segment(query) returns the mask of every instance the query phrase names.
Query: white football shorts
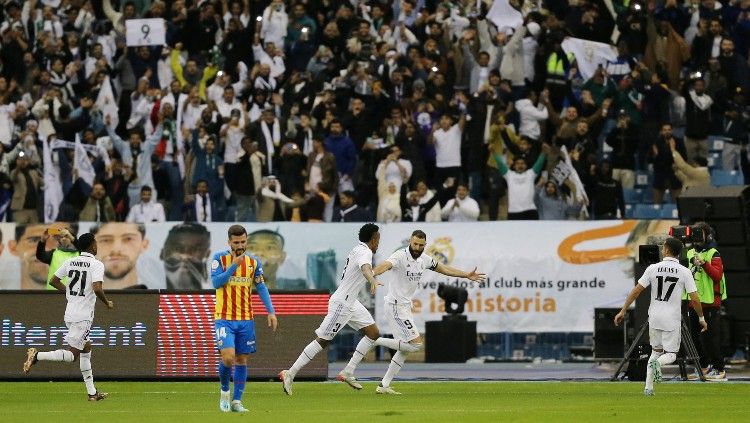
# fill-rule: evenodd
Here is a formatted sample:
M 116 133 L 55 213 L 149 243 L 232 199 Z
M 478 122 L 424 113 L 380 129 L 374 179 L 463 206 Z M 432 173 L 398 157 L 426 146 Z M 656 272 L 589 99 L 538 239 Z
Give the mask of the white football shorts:
M 409 342 L 419 337 L 420 335 L 416 327 L 413 317 L 411 306 L 411 304 L 407 303 L 399 304 L 386 302 L 384 305 L 386 316 L 390 325 L 394 339 Z
M 89 341 L 89 335 L 92 321 L 81 321 L 77 322 L 66 322 L 66 324 L 68 331 L 65 337 L 65 340 L 69 346 L 79 350 L 83 350 Z
M 655 349 L 658 348 L 668 353 L 676 353 L 679 351 L 681 342 L 681 331 L 679 328 L 671 331 L 666 331 L 649 327 L 649 335 L 651 347 Z
M 359 330 L 368 326 L 375 324 L 373 317 L 365 307 L 358 301 L 355 302 L 350 306 L 344 303 L 335 301 L 329 301 L 328 313 L 315 333 L 320 339 L 331 340 L 336 335 L 341 328 L 347 324 L 355 330 Z

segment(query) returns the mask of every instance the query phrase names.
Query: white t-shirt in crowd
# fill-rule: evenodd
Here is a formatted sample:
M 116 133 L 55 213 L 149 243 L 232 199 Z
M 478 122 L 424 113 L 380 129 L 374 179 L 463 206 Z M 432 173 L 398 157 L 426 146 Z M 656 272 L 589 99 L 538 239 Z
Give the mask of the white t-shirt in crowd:
M 537 210 L 536 206 L 534 202 L 534 182 L 537 176 L 533 169 L 527 169 L 524 173 L 520 173 L 510 170 L 504 175 L 508 186 L 508 213 L 516 213 L 531 210 Z
M 440 168 L 461 167 L 461 144 L 462 132 L 458 124 L 455 124 L 448 130 L 439 129 L 434 132 L 433 137 L 435 141 L 436 157 L 436 167 Z

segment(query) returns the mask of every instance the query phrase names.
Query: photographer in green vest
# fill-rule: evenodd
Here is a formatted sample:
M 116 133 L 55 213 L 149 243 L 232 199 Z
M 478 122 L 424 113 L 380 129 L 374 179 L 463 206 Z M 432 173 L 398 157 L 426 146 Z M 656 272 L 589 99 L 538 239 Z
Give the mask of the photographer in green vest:
M 51 290 L 56 289 L 50 285 L 50 281 L 60 266 L 69 258 L 74 257 L 79 255 L 79 253 L 74 245 L 75 236 L 70 230 L 63 228 L 52 227 L 45 230 L 40 240 L 37 244 L 36 257 L 40 262 L 48 264 L 49 266 L 46 289 Z M 51 235 L 57 242 L 59 247 L 46 252 L 46 244 Z M 67 286 L 68 281 L 67 278 L 62 279 L 62 283 Z
M 689 269 L 693 273 L 706 322 L 708 323 L 708 330 L 701 334 L 697 315 L 691 304 L 688 313 L 692 337 L 695 345 L 699 347 L 701 367 L 707 379 L 714 381 L 725 381 L 724 359 L 721 351 L 720 322 L 720 315 L 721 303 L 727 297 L 722 258 L 716 248 L 713 229 L 706 222 L 699 222 L 692 226 L 700 230 L 699 237 L 701 241 L 693 242 L 693 247 L 687 253 L 687 258 L 689 262 Z M 690 378 L 698 378 L 698 375 L 694 375 Z

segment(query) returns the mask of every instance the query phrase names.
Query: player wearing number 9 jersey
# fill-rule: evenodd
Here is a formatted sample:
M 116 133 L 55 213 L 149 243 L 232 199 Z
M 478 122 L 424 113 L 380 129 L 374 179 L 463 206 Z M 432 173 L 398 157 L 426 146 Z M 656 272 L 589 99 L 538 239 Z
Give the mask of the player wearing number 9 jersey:
M 102 287 L 104 276 L 104 264 L 95 258 L 97 251 L 97 245 L 94 235 L 89 232 L 80 236 L 75 243 L 80 255 L 67 260 L 57 269 L 49 284 L 56 289 L 65 292 L 67 300 L 67 305 L 64 318 L 68 331 L 65 337 L 65 341 L 69 346 L 68 350 L 59 350 L 47 352 L 39 352 L 34 348 L 28 348 L 27 357 L 23 367 L 24 372 L 28 373 L 33 365 L 40 361 L 72 362 L 79 358 L 81 371 L 90 401 L 98 401 L 106 398 L 109 394 L 97 391 L 94 384 L 91 363 L 91 344 L 89 338 L 89 333 L 94 315 L 96 299 L 99 298 L 109 309 L 113 309 L 113 303 L 107 299 Z M 64 286 L 60 280 L 67 277 L 68 287 Z
M 292 395 L 292 383 L 298 372 L 329 344 L 343 326 L 349 325 L 356 330 L 361 330 L 364 335 L 356 347 L 352 357 L 346 368 L 337 375 L 337 380 L 344 382 L 356 390 L 362 389 L 362 385 L 358 383 L 353 374 L 355 367 L 369 351 L 376 345 L 398 350 L 414 348 L 409 344 L 395 339 L 389 339 L 380 337 L 378 328 L 371 314 L 358 300 L 359 292 L 369 282 L 371 294 L 375 294 L 378 283 L 374 278 L 372 266 L 373 255 L 377 250 L 380 238 L 379 228 L 376 224 L 368 223 L 360 228 L 358 236 L 360 242 L 352 249 L 347 258 L 338 288 L 329 300 L 328 313 L 315 333 L 317 338 L 308 344 L 290 368 L 279 373 L 279 377 L 283 383 L 283 390 L 288 395 Z
M 648 267 L 629 295 L 622 309 L 615 317 L 615 324 L 618 325 L 623 321 L 626 310 L 645 289 L 651 286 L 651 296 L 649 310 L 649 335 L 652 352 L 648 363 L 646 383 L 644 394 L 648 396 L 653 395 L 653 382 L 661 382 L 661 366 L 674 362 L 681 343 L 681 300 L 683 292 L 687 292 L 696 308 L 703 331 L 707 328 L 698 296 L 695 281 L 690 271 L 678 262 L 683 248 L 682 242 L 675 238 L 669 237 L 662 248 L 663 260 Z
M 411 236 L 408 247 L 397 250 L 384 262 L 377 265 L 373 271 L 376 276 L 392 269 L 395 274 L 388 285 L 388 293 L 385 297 L 385 312 L 395 339 L 408 343 L 418 350 L 422 349 L 423 341 L 416 327 L 412 313 L 412 299 L 419 283 L 427 270 L 453 277 L 467 278 L 472 281 L 483 281 L 487 277 L 482 273 L 478 273 L 476 268 L 469 272 L 460 270 L 439 262 L 427 255 L 423 254 L 426 246 L 426 233 L 420 230 L 415 230 Z M 391 382 L 403 366 L 409 351 L 404 350 L 395 352 L 384 378 L 376 389 L 377 394 L 400 394 L 389 386 Z
M 224 412 L 244 412 L 248 411 L 241 403 L 247 376 L 247 366 L 248 354 L 256 351 L 255 329 L 251 293 L 254 285 L 268 313 L 268 324 L 274 332 L 278 324 L 268 290 L 264 282 L 262 266 L 258 258 L 246 254 L 248 236 L 244 227 L 240 225 L 231 225 L 228 231 L 228 241 L 230 249 L 215 254 L 211 263 L 211 281 L 216 290 L 215 319 L 216 344 L 222 357 L 218 369 L 220 381 L 220 410 Z M 233 370 L 234 394 L 230 405 L 229 394 L 229 384 Z

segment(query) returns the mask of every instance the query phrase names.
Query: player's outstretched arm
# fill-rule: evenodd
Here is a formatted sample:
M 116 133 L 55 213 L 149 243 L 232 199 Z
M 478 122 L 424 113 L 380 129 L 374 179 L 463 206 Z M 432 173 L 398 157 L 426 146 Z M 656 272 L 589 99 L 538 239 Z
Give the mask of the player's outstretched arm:
M 60 279 L 57 275 L 54 275 L 50 282 L 50 285 L 59 291 L 65 292 L 66 288 L 62 283 Z
M 393 264 L 389 261 L 384 261 L 384 262 L 377 265 L 373 270 L 373 274 L 374 276 L 378 276 L 392 269 L 393 268 Z
M 639 283 L 631 290 L 623 306 L 620 311 L 615 317 L 614 322 L 616 326 L 620 325 L 624 319 L 624 316 L 628 308 L 635 300 L 645 288 Z
M 376 280 L 373 271 L 371 264 L 365 264 L 361 266 L 361 270 L 364 276 L 370 285 L 370 292 L 373 296 L 376 293 L 377 285 L 381 285 L 383 284 Z
M 476 267 L 470 272 L 466 272 L 438 262 L 434 270 L 439 273 L 443 274 L 447 276 L 465 278 L 469 279 L 473 281 L 482 281 L 486 280 L 486 275 L 483 273 L 478 273 Z
M 698 295 L 696 291 L 695 291 L 688 294 L 692 302 L 694 308 L 699 317 L 699 322 L 701 326 L 701 332 L 705 332 L 708 327 L 707 323 L 705 320 L 703 312 L 701 303 Z
M 108 300 L 105 294 L 103 289 L 103 285 L 102 281 L 98 281 L 93 283 L 92 287 L 95 294 L 109 309 L 113 309 L 113 302 Z

